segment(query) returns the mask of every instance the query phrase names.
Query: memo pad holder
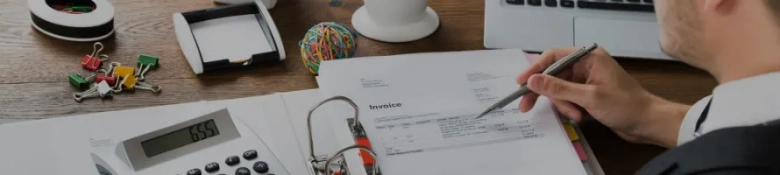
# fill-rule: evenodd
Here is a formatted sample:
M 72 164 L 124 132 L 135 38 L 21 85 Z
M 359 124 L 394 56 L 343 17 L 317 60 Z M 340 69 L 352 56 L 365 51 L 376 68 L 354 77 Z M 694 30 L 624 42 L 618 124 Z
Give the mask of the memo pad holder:
M 235 4 L 182 13 L 177 13 L 173 15 L 174 26 L 179 45 L 194 73 L 199 74 L 212 70 L 237 67 L 242 67 L 261 62 L 279 62 L 285 59 L 285 53 L 279 33 L 273 20 L 263 3 L 258 0 L 253 2 Z

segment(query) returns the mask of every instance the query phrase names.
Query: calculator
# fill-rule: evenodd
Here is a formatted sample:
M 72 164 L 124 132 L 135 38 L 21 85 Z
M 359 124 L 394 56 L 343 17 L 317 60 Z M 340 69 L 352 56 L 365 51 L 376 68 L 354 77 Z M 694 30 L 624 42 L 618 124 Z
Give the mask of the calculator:
M 288 175 L 287 170 L 267 146 L 240 118 L 232 117 L 227 109 L 221 109 L 211 113 L 131 137 L 116 144 L 113 151 L 95 151 L 92 156 L 93 160 L 100 175 L 250 175 Z

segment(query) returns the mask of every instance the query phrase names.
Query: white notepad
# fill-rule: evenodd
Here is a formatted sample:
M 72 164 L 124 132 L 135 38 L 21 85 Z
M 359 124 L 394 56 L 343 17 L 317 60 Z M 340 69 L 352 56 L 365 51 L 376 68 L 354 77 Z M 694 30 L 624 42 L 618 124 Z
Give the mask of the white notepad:
M 191 24 L 190 25 L 192 32 L 197 43 L 204 62 L 208 62 L 226 59 L 230 59 L 230 61 L 243 60 L 251 58 L 253 54 L 270 52 L 273 51 L 268 40 L 265 35 L 264 31 L 258 23 L 258 18 L 252 13 L 247 15 L 241 15 L 209 20 Z

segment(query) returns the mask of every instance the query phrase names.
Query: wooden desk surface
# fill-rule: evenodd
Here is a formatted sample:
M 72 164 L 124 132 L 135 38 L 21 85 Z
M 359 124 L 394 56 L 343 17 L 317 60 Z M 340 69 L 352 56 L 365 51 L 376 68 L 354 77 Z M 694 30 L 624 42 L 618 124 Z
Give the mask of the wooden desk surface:
M 206 100 L 237 98 L 271 93 L 317 88 L 314 78 L 301 63 L 298 42 L 309 27 L 320 22 L 335 21 L 350 24 L 351 15 L 363 2 L 358 0 L 346 0 L 342 7 L 329 7 L 326 0 L 280 0 L 276 7 L 270 11 L 281 33 L 288 59 L 282 63 L 272 66 L 258 66 L 252 69 L 233 71 L 222 71 L 200 76 L 193 74 L 179 49 L 173 29 L 172 14 L 215 6 L 210 0 L 110 0 L 116 9 L 115 23 L 117 30 L 115 36 L 102 42 L 107 46 L 103 53 L 110 55 L 110 60 L 132 65 L 140 54 L 149 54 L 161 57 L 159 68 L 148 73 L 148 81 L 160 84 L 164 91 L 158 95 L 142 91 L 121 94 L 111 100 L 90 99 L 77 104 L 71 96 L 76 90 L 67 83 L 67 73 L 87 73 L 78 65 L 82 57 L 92 52 L 92 43 L 74 43 L 57 40 L 46 36 L 34 30 L 29 23 L 30 18 L 26 0 L 0 0 L 0 122 L 6 122 L 37 119 L 86 113 Z M 373 41 L 363 37 L 359 38 L 357 56 L 368 56 L 423 52 L 473 50 L 483 49 L 484 0 L 431 0 L 429 4 L 440 15 L 441 25 L 437 32 L 423 40 L 400 44 L 390 44 Z M 704 72 L 677 62 L 620 59 L 620 63 L 651 92 L 672 100 L 690 104 L 707 95 L 716 84 L 715 80 Z M 593 121 L 585 121 L 582 127 L 606 174 L 631 174 L 664 149 L 653 146 L 631 144 L 623 141 L 605 127 Z

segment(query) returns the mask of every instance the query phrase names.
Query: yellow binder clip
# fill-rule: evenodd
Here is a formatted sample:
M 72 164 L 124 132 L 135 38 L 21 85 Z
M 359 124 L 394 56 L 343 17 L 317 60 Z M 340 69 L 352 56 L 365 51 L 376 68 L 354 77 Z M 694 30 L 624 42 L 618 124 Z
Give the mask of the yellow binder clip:
M 117 76 L 122 78 L 121 84 L 124 90 L 125 89 L 130 90 L 134 90 L 135 84 L 136 86 L 137 79 L 134 75 L 135 70 L 133 67 L 123 66 L 118 66 L 114 68 L 114 72 L 113 75 Z

